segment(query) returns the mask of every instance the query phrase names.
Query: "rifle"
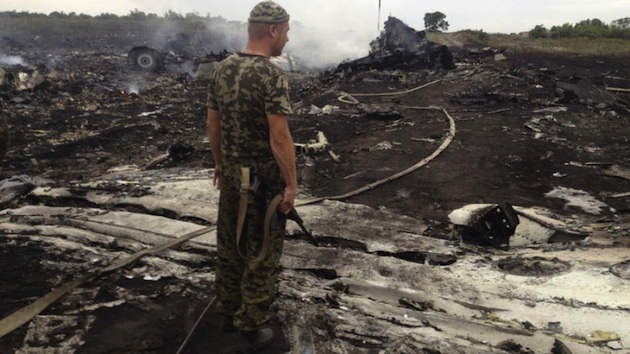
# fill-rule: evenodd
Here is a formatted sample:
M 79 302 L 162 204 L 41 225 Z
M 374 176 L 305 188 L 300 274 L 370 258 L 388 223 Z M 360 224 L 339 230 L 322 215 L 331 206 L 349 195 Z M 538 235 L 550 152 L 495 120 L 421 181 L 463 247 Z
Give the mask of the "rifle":
M 252 182 L 250 186 L 250 190 L 254 195 L 263 196 L 268 209 L 270 207 L 276 208 L 277 204 L 273 200 L 279 198 L 278 203 L 282 197 L 282 189 L 278 188 L 276 184 L 269 183 L 259 170 L 254 170 L 252 173 Z M 270 222 L 270 228 L 273 229 L 279 225 L 283 218 L 294 221 L 299 226 L 306 237 L 306 241 L 316 246 L 318 245 L 317 241 L 310 231 L 306 227 L 302 219 L 295 208 L 292 208 L 287 215 L 276 210 L 271 217 Z

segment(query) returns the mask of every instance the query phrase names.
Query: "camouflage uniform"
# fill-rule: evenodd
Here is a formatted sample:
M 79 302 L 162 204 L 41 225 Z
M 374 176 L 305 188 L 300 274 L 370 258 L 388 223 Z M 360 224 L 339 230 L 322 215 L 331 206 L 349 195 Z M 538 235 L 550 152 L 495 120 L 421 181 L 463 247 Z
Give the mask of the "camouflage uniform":
M 272 242 L 266 257 L 258 263 L 250 261 L 260 254 L 263 241 L 263 224 L 266 208 L 265 200 L 251 195 L 241 241 L 241 251 L 245 259 L 239 255 L 236 243 L 236 231 L 240 194 L 240 181 L 241 167 L 246 166 L 264 175 L 267 180 L 277 183 L 278 190 L 282 190 L 283 183 L 280 171 L 272 154 L 267 114 L 287 115 L 292 113 L 289 101 L 286 74 L 264 57 L 239 53 L 226 58 L 218 65 L 211 80 L 208 98 L 208 109 L 220 111 L 222 167 L 217 236 L 218 257 L 216 274 L 217 302 L 217 312 L 227 316 L 234 316 L 234 326 L 246 331 L 258 328 L 270 319 L 269 307 L 274 298 L 278 264 L 282 250 L 285 232 L 285 221 L 271 232 Z
M 2 167 L 2 161 L 7 151 L 8 146 L 9 142 L 9 132 L 7 122 L 5 117 L 1 105 L 0 108 L 0 171 Z

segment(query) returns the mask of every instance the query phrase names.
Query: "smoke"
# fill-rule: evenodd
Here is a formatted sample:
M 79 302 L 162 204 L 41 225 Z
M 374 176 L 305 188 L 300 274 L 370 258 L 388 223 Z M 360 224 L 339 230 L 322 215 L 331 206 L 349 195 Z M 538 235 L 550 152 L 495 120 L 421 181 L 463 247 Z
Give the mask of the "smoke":
M 353 29 L 342 31 L 338 29 L 318 27 L 308 27 L 297 21 L 291 21 L 291 29 L 289 33 L 289 41 L 285 47 L 284 52 L 296 58 L 302 69 L 317 70 L 324 70 L 335 66 L 347 59 L 352 60 L 365 56 L 369 53 L 370 42 L 376 38 L 378 34 L 376 30 Z M 243 49 L 247 41 L 247 31 L 245 23 L 214 18 L 204 23 L 205 29 L 204 33 L 198 33 L 192 44 L 196 48 L 204 48 L 207 54 L 211 51 L 217 53 L 223 50 L 234 52 Z
M 196 39 L 208 53 L 211 52 L 217 53 L 223 50 L 234 52 L 243 49 L 247 41 L 247 24 L 239 22 L 229 21 L 222 18 L 214 18 L 204 23 L 204 32 L 199 34 Z
M 126 91 L 131 94 L 139 94 L 140 92 L 140 86 L 138 83 L 134 82 L 127 84 L 127 88 Z
M 4 65 L 13 66 L 18 65 L 27 66 L 26 63 L 22 57 L 18 56 L 8 56 L 0 54 L 0 64 Z
M 353 30 L 348 30 L 342 31 L 330 28 L 308 27 L 302 25 L 298 22 L 293 23 L 289 35 L 290 40 L 285 48 L 285 52 L 289 53 L 298 58 L 301 64 L 312 70 L 324 70 L 333 67 L 346 60 L 354 60 L 365 56 L 369 54 L 370 42 L 377 37 L 375 31 Z

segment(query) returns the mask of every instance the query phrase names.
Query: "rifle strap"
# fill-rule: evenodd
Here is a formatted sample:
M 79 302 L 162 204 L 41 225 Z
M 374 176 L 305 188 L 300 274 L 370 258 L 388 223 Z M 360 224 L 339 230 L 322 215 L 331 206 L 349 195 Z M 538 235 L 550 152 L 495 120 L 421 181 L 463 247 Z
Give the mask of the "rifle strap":
M 271 201 L 267 207 L 265 215 L 264 224 L 264 235 L 262 248 L 258 256 L 252 260 L 253 263 L 257 263 L 264 259 L 268 254 L 271 243 L 271 236 L 270 227 L 272 219 L 277 211 L 278 204 L 283 200 L 282 194 L 277 194 Z
M 236 235 L 236 247 L 240 257 L 246 260 L 246 256 L 242 255 L 240 244 L 248 207 L 250 188 L 250 169 L 247 167 L 242 167 L 241 170 L 240 195 Z M 259 254 L 251 261 L 257 263 L 263 260 L 268 254 L 271 244 L 271 237 L 270 226 L 275 213 L 279 204 L 282 200 L 282 194 L 277 194 L 270 202 L 266 210 L 264 222 L 264 227 L 263 244 Z
M 240 243 L 248 205 L 250 186 L 250 169 L 247 167 L 242 167 L 241 170 L 240 196 L 238 216 L 237 220 L 236 241 L 236 247 L 239 254 L 242 258 L 246 258 L 241 254 Z

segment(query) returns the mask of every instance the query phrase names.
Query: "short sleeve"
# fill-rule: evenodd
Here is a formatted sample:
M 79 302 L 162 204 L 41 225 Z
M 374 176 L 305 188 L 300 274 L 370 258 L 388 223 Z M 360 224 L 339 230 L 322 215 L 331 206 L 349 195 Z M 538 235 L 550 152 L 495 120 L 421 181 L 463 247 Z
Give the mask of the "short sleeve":
M 207 108 L 213 110 L 217 110 L 218 112 L 219 108 L 217 98 L 214 74 L 210 80 L 208 87 L 207 104 Z
M 288 81 L 285 73 L 282 72 L 277 75 L 272 76 L 269 81 L 267 86 L 268 94 L 265 99 L 265 113 L 269 114 L 288 115 L 293 113 L 290 102 Z

